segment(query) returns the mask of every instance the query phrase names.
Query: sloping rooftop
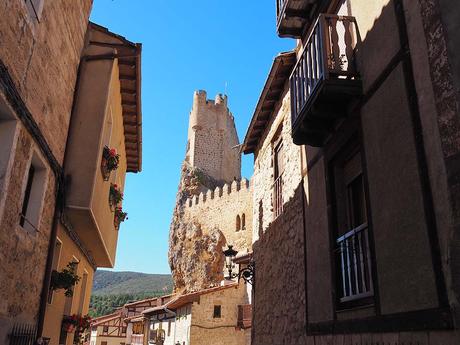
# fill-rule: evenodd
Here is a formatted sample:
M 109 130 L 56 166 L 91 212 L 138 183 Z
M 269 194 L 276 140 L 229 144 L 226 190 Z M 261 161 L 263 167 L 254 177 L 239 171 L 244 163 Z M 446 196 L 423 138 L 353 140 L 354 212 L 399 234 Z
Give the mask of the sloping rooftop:
M 113 48 L 117 52 L 112 56 L 118 59 L 119 77 L 120 78 L 122 103 L 127 167 L 127 172 L 137 172 L 141 171 L 142 165 L 142 125 L 141 102 L 141 51 L 142 45 L 139 43 L 134 43 L 121 36 L 111 32 L 106 28 L 97 24 L 90 22 L 89 26 L 92 31 L 90 37 L 89 44 Z
M 149 314 L 161 310 L 165 308 L 173 310 L 181 307 L 185 305 L 193 302 L 198 301 L 200 296 L 231 288 L 238 288 L 238 283 L 236 282 L 225 285 L 215 287 L 177 296 L 165 304 L 164 305 L 151 308 L 147 309 L 142 312 L 144 314 Z
M 242 150 L 245 154 L 254 153 L 255 149 L 256 149 L 268 123 L 273 115 L 274 110 L 284 91 L 284 86 L 289 77 L 296 62 L 296 53 L 293 51 L 281 53 L 275 57 L 274 61 L 260 96 L 250 123 L 242 146 Z

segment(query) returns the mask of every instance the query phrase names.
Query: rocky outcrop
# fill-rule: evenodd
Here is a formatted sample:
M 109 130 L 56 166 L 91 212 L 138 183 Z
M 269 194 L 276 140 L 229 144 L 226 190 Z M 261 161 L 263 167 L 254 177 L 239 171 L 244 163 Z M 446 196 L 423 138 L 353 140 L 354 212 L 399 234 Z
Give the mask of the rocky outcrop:
M 217 228 L 209 229 L 203 234 L 201 223 L 189 221 L 184 216 L 184 209 L 187 199 L 208 189 L 213 189 L 221 184 L 198 169 L 184 163 L 178 190 L 170 231 L 168 258 L 172 273 L 175 292 L 186 292 L 195 291 L 219 284 L 223 277 L 224 258 L 222 254 L 222 248 L 227 243 L 221 230 Z

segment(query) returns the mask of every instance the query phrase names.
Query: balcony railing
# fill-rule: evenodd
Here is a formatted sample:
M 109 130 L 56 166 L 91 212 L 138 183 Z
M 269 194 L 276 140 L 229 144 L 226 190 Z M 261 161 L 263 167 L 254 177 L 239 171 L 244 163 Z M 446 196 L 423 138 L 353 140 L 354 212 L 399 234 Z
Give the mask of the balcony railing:
M 305 29 L 309 22 L 309 20 L 312 16 L 312 10 L 318 7 L 320 0 L 276 0 L 277 30 L 280 37 L 285 37 L 300 38 L 304 29 Z
M 337 239 L 339 268 L 341 272 L 341 283 L 342 293 L 340 297 L 340 302 L 345 302 L 371 296 L 373 295 L 373 288 L 371 274 L 371 269 L 370 254 L 368 242 L 367 222 L 345 234 Z
M 273 184 L 273 201 L 274 219 L 275 219 L 282 213 L 283 209 L 283 176 L 281 173 L 281 175 L 277 177 Z
M 248 304 L 244 305 L 238 305 L 238 321 L 237 326 L 242 329 L 246 329 L 251 327 L 252 323 L 252 306 L 251 304 Z
M 278 21 L 282 14 L 285 8 L 286 2 L 289 0 L 276 0 L 276 9 Z
M 339 113 L 344 113 L 347 101 L 353 96 L 361 93 L 361 83 L 356 68 L 354 50 L 358 36 L 356 21 L 354 17 L 322 14 L 319 18 L 305 45 L 302 53 L 290 77 L 292 126 L 297 128 L 307 115 L 311 123 L 314 119 L 313 115 L 329 119 L 335 117 Z M 327 106 L 325 111 L 321 111 L 321 103 Z M 312 114 L 312 108 L 315 104 L 316 114 Z M 325 128 L 317 128 L 314 130 L 321 130 Z

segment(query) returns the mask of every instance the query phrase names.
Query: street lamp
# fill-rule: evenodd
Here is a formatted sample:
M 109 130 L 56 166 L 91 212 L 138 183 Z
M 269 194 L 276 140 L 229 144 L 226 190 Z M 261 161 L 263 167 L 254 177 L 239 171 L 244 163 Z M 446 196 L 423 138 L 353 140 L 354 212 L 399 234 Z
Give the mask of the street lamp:
M 226 249 L 223 253 L 225 257 L 227 272 L 228 270 L 228 274 L 224 279 L 230 280 L 234 278 L 238 277 L 238 282 L 242 278 L 244 279 L 245 283 L 249 283 L 253 286 L 254 274 L 255 274 L 254 267 L 254 262 L 251 260 L 248 265 L 248 266 L 241 270 L 237 273 L 232 273 L 234 266 L 235 268 L 234 260 L 239 251 L 233 250 L 233 245 L 228 245 L 228 249 Z

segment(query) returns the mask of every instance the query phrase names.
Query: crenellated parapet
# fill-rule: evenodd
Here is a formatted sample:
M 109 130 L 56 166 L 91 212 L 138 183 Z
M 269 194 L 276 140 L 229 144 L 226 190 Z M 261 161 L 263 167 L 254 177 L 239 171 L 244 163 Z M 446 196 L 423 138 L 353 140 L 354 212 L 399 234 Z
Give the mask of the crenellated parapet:
M 241 155 L 239 149 L 239 140 L 236 129 L 233 115 L 228 108 L 228 100 L 227 95 L 217 94 L 214 100 L 208 99 L 206 91 L 200 90 L 194 93 L 192 109 L 189 116 L 189 122 L 188 137 L 186 153 L 186 160 L 192 167 L 199 168 L 211 177 L 223 183 L 230 183 L 235 179 L 241 179 Z
M 188 199 L 185 204 L 186 208 L 192 208 L 198 205 L 207 203 L 220 202 L 226 199 L 230 198 L 234 199 L 238 199 L 238 197 L 247 196 L 247 195 L 251 196 L 252 185 L 250 181 L 244 178 L 239 181 L 235 180 L 231 184 L 227 184 L 227 183 L 220 187 L 216 187 L 214 190 L 208 189 Z

